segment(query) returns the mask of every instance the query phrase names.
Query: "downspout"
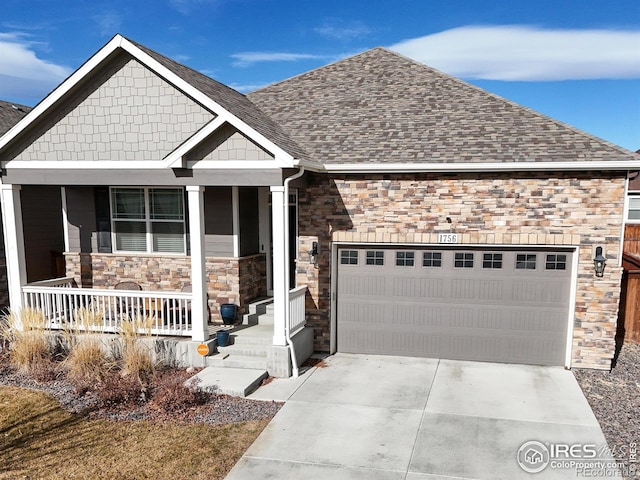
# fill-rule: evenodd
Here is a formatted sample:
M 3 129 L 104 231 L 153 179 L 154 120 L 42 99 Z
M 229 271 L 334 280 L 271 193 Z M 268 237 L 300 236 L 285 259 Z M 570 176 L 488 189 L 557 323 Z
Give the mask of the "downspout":
M 304 173 L 304 167 L 299 167 L 299 171 L 291 176 L 285 179 L 284 184 L 284 196 L 285 210 L 284 214 L 285 254 L 285 337 L 290 348 L 291 356 L 293 377 L 296 378 L 299 376 L 299 370 L 297 364 L 297 360 L 295 352 L 295 348 L 290 335 L 290 258 L 289 225 L 290 221 L 289 214 L 289 183 L 293 180 L 300 178 Z

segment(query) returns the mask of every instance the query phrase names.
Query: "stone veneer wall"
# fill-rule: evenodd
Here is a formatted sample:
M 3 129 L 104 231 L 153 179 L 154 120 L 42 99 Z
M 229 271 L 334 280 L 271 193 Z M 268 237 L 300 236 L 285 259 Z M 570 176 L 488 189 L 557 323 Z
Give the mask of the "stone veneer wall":
M 67 275 L 74 277 L 77 284 L 85 288 L 112 288 L 121 281 L 135 281 L 145 290 L 181 291 L 184 286 L 191 284 L 190 271 L 190 257 L 180 256 L 103 254 L 65 253 Z M 227 258 L 207 257 L 205 265 L 208 278 L 208 302 L 213 321 L 219 321 L 219 305 L 223 303 L 234 303 L 239 305 L 241 312 L 245 310 L 248 303 L 255 299 L 266 295 L 266 258 L 264 253 L 240 258 Z
M 307 188 L 299 190 L 299 216 L 300 252 L 309 251 L 314 240 L 319 242 L 321 251 L 317 267 L 309 264 L 307 255 L 301 255 L 297 265 L 297 285 L 308 284 L 307 321 L 315 330 L 315 350 L 328 351 L 330 344 L 331 245 L 333 241 L 361 243 L 373 242 L 386 243 L 437 244 L 437 232 L 449 232 L 451 227 L 460 237 L 460 245 L 558 245 L 579 247 L 579 258 L 572 355 L 572 366 L 607 369 L 614 354 L 616 326 L 622 270 L 619 255 L 622 230 L 625 180 L 623 173 L 583 172 L 579 173 L 431 174 L 399 175 L 342 175 L 338 176 L 310 175 Z M 604 278 L 596 278 L 593 269 L 593 248 L 596 244 L 604 246 L 607 260 Z M 452 218 L 452 224 L 447 224 L 446 217 Z

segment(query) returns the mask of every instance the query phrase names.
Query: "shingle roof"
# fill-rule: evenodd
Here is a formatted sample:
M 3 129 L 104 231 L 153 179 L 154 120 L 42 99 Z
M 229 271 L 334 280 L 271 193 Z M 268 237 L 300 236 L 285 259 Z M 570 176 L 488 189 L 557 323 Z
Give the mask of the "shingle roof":
M 0 100 L 0 136 L 8 131 L 26 115 L 31 109 L 31 107 L 21 105 Z
M 287 152 L 295 158 L 305 158 L 305 153 L 293 139 L 283 131 L 281 127 L 242 94 L 233 89 L 173 60 L 129 39 L 128 40 L 172 72 L 207 96 L 258 132 Z
M 316 161 L 327 164 L 418 163 L 535 162 L 564 162 L 638 160 L 632 152 L 581 131 L 383 48 L 377 48 L 252 92 L 246 96 L 280 125 Z

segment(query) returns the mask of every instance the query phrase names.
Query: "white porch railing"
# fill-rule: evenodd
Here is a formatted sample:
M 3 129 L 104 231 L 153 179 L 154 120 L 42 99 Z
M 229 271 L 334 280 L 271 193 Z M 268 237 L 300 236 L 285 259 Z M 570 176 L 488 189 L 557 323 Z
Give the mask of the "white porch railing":
M 44 313 L 48 329 L 73 329 L 106 332 L 118 332 L 124 320 L 132 320 L 139 316 L 152 319 L 151 333 L 159 335 L 192 336 L 191 317 L 191 292 L 175 292 L 73 288 L 73 279 L 61 278 L 32 283 L 22 287 L 24 306 L 39 309 Z
M 290 336 L 292 336 L 300 330 L 306 325 L 305 308 L 305 299 L 307 286 L 300 286 L 289 291 L 289 328 Z

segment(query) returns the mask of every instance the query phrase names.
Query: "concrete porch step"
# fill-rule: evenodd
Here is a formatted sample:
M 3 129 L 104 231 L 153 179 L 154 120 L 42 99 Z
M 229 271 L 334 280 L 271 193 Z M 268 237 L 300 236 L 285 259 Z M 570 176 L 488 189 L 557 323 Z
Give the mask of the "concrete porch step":
M 242 325 L 254 325 L 260 323 L 268 323 L 273 324 L 273 298 L 267 298 L 252 303 L 248 305 L 248 313 L 243 316 Z
M 269 346 L 260 344 L 248 344 L 240 342 L 239 344 L 235 344 L 224 347 L 217 347 L 219 353 L 224 354 L 231 356 L 244 356 L 267 357 L 268 347 Z
M 221 354 L 206 357 L 206 363 L 208 366 L 220 368 L 246 369 L 251 370 L 253 369 L 258 370 L 266 370 L 267 366 L 267 357 L 256 356 L 252 355 L 230 355 L 219 353 Z
M 245 328 L 237 328 L 230 332 L 230 343 L 233 345 L 262 345 L 267 346 L 272 345 L 273 339 L 273 325 L 265 325 L 257 324 L 259 325 L 248 326 Z
M 212 393 L 223 394 L 241 397 L 245 397 L 258 388 L 264 378 L 268 376 L 266 369 L 254 369 L 240 368 L 218 367 L 209 366 L 205 368 L 189 380 L 187 381 L 187 385 L 193 385 L 198 389 Z

